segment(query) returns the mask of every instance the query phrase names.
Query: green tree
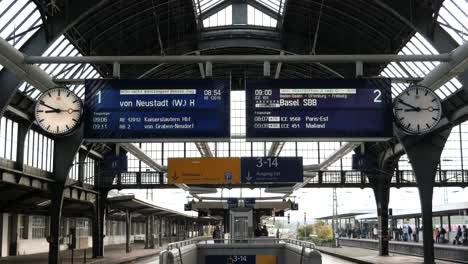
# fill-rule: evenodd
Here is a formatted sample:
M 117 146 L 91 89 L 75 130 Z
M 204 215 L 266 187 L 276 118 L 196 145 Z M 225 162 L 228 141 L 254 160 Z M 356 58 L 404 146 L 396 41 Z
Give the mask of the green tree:
M 332 232 L 332 228 L 323 221 L 319 221 L 314 224 L 313 228 L 315 231 L 318 239 L 324 240 L 331 239 L 332 239 L 333 235 Z
M 297 229 L 297 235 L 298 239 L 303 240 L 305 239 L 304 235 L 306 235 L 308 238 L 314 231 L 314 226 L 312 225 L 305 225 L 307 226 L 302 226 Z

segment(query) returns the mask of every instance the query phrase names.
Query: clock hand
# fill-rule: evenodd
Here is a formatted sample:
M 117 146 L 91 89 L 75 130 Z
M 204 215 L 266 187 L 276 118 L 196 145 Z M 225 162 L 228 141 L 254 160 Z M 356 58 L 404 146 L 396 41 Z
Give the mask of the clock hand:
M 47 110 L 43 112 L 47 113 L 51 113 L 56 112 L 54 113 L 66 112 L 70 113 L 70 114 L 74 112 L 79 112 L 80 110 L 71 109 L 65 110 L 59 109 L 55 109 L 57 110 Z
M 49 105 L 45 104 L 45 102 L 44 101 L 40 101 L 40 104 L 44 105 L 44 106 L 49 108 L 55 111 L 55 112 L 59 112 L 60 110 Z
M 413 106 L 407 103 L 400 99 L 399 102 L 402 104 L 412 108 L 413 109 L 415 110 L 413 111 L 418 111 L 418 113 L 421 109 L 418 107 Z

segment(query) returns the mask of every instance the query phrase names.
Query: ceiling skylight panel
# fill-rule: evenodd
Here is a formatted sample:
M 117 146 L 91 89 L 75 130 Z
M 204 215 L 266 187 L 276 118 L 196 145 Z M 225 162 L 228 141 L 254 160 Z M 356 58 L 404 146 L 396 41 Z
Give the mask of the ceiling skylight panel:
M 197 15 L 200 15 L 200 9 L 202 13 L 211 8 L 222 2 L 224 0 L 193 0 L 194 2 Z
M 8 22 L 1 27 L 0 26 L 0 31 L 2 35 L 2 37 L 5 36 L 4 38 L 8 38 L 15 34 L 18 34 L 30 28 L 34 22 L 35 21 L 30 19 L 31 17 L 35 12 L 35 5 L 31 3 L 27 5 L 24 9 L 22 9 L 20 13 L 13 17 L 8 21 L 4 22 Z M 2 20 L 5 19 L 2 16 Z
M 1 10 L 0 11 L 1 15 L 0 26 L 0 31 L 1 31 L 12 22 L 16 19 L 14 18 L 17 17 L 23 9 L 27 7 L 28 3 L 26 0 L 22 0 L 24 1 L 6 1 L 11 3 L 7 6 L 5 11 Z
M 219 26 L 232 25 L 232 6 L 229 6 L 203 20 L 203 23 L 204 27 L 214 27 Z
M 463 44 L 468 38 L 468 31 L 467 27 L 468 23 L 468 2 L 465 0 L 445 0 L 442 7 L 439 11 L 439 15 L 437 18 L 438 23 L 446 30 L 459 45 Z
M 268 27 L 276 27 L 277 23 L 277 20 L 271 17 L 257 9 L 249 5 L 248 4 L 247 13 L 247 24 L 252 25 Z
M 33 25 L 29 28 L 25 30 L 20 32 L 21 36 L 17 36 L 13 39 L 12 40 L 14 44 L 13 45 L 14 47 L 18 49 L 22 47 L 26 41 L 36 33 L 39 29 L 42 24 L 42 18 L 41 20 L 40 15 L 37 11 L 32 15 L 34 16 L 38 16 L 35 21 Z M 31 29 L 34 28 L 36 29 Z
M 0 37 L 4 38 L 13 46 L 18 49 L 38 30 L 38 26 L 42 25 L 42 20 L 36 6 L 33 2 L 26 0 L 4 0 L 0 2 Z M 33 27 L 37 27 L 36 29 L 32 29 Z M 1 65 L 0 70 L 3 68 Z
M 394 77 L 409 77 L 408 74 L 407 75 L 403 69 L 401 69 L 401 68 L 397 63 L 393 62 L 392 61 L 389 65 L 389 68 L 391 68 L 395 71 L 392 72 L 396 72 L 396 76 Z
M 281 16 L 283 13 L 285 0 L 255 0 L 258 2 L 262 4 L 272 10 L 280 14 Z

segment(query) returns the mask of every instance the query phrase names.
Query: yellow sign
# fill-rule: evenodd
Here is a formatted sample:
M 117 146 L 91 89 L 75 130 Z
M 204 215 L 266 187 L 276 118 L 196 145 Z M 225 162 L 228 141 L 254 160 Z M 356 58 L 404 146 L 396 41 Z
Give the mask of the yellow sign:
M 272 255 L 256 255 L 256 264 L 276 264 L 276 256 Z
M 240 158 L 168 158 L 168 184 L 234 184 L 240 183 Z

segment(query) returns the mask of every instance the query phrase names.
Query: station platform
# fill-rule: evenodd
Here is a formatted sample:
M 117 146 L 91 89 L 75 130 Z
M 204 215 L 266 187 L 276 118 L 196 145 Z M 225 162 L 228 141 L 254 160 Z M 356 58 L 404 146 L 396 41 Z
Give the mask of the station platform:
M 91 264 L 112 264 L 129 263 L 151 257 L 158 255 L 163 250 L 166 248 L 167 244 L 164 244 L 163 247 L 157 247 L 154 249 L 144 249 L 144 243 L 136 243 L 132 245 L 132 250 L 129 254 L 125 252 L 125 244 L 111 245 L 105 247 L 105 258 L 92 259 L 92 249 L 90 248 L 86 249 L 86 263 L 84 260 L 84 250 L 74 250 L 74 260 L 72 263 L 72 254 L 71 250 L 62 251 L 60 255 L 61 264 L 80 264 L 84 263 Z M 48 253 L 41 253 L 37 254 L 33 254 L 10 257 L 5 257 L 0 259 L 0 264 L 32 263 L 37 264 L 48 264 Z
M 388 256 L 378 256 L 378 252 L 375 250 L 361 248 L 342 246 L 334 248 L 330 247 L 316 247 L 322 254 L 326 254 L 347 260 L 355 263 L 368 264 L 397 264 L 403 263 L 407 264 L 420 263 L 424 263 L 423 259 L 422 257 L 414 256 L 392 253 Z M 443 260 L 436 260 L 436 264 L 463 263 L 468 263 L 460 261 L 455 262 Z

